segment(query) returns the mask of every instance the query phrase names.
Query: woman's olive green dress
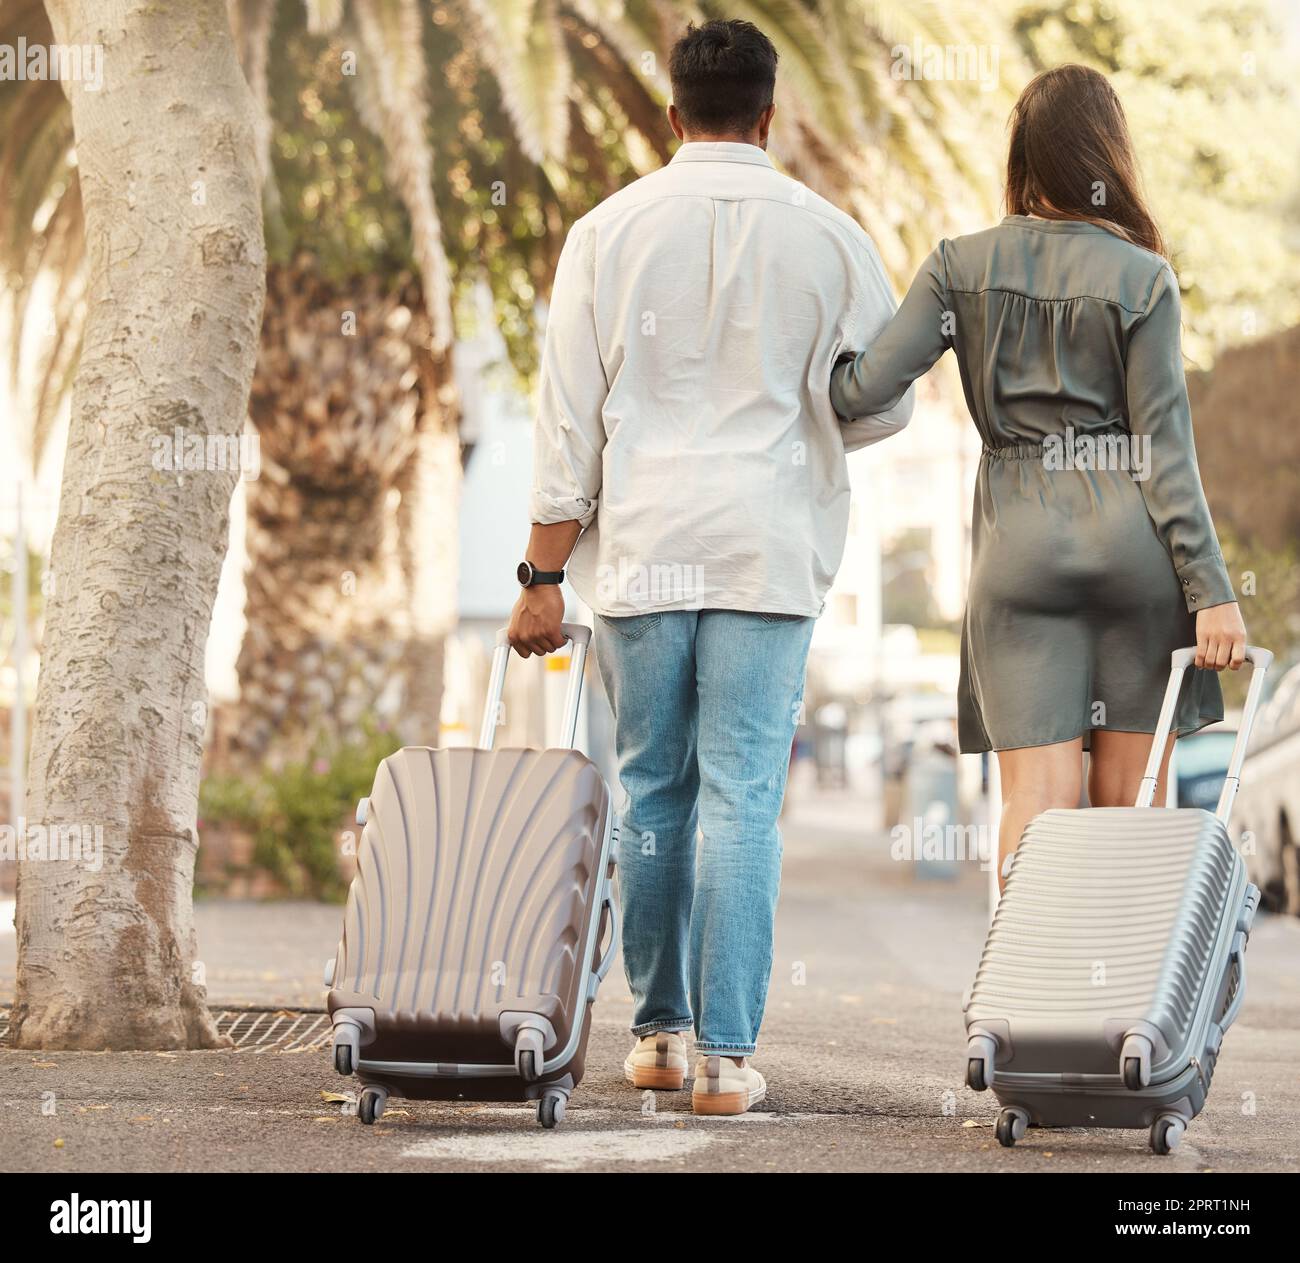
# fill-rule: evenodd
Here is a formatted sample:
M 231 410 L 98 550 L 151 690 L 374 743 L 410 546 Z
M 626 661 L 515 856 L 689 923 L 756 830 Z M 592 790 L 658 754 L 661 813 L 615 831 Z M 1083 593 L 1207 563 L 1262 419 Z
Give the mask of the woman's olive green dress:
M 1009 750 L 1088 737 L 1093 729 L 1153 732 L 1173 649 L 1195 643 L 1195 611 L 1235 600 L 1200 484 L 1180 348 L 1180 304 L 1176 280 L 1165 260 L 1093 224 L 1012 216 L 988 231 L 942 242 L 923 266 L 895 317 L 871 348 L 835 368 L 831 397 L 841 417 L 857 417 L 886 411 L 950 346 L 956 352 L 968 407 L 985 446 L 974 494 L 972 575 L 962 641 L 959 734 L 963 751 Z M 1192 671 L 1181 696 L 1175 727 L 1184 734 L 1222 718 L 1222 700 L 1215 672 Z

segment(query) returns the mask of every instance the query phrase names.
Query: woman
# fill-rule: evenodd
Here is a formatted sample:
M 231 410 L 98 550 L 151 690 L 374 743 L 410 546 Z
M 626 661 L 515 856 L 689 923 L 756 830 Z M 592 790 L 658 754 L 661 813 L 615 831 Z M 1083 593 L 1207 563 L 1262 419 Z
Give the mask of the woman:
M 1143 200 L 1124 113 L 1106 78 L 1091 69 L 1069 64 L 1039 75 L 1026 87 L 1013 111 L 1007 173 L 1007 217 L 993 229 L 941 243 L 926 261 L 895 317 L 872 347 L 834 369 L 831 398 L 841 417 L 882 413 L 951 346 L 956 352 L 968 406 L 984 444 L 975 494 L 972 574 L 962 642 L 959 729 L 963 752 L 997 751 L 1003 791 L 1000 855 L 1013 851 L 1027 822 L 1042 810 L 1079 804 L 1084 750 L 1090 750 L 1089 799 L 1094 806 L 1133 805 L 1143 772 L 1173 649 L 1196 642 L 1196 664 L 1180 699 L 1173 737 L 1221 719 L 1222 699 L 1215 671 L 1240 668 L 1246 634 L 1199 481 L 1181 356 L 1179 291 L 1158 229 Z

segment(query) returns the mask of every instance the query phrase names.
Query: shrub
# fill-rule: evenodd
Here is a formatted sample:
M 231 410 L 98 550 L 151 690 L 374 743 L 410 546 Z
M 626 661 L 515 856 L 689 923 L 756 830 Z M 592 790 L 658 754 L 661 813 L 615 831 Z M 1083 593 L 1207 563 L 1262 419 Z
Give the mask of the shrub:
M 400 746 L 393 734 L 370 728 L 359 742 L 317 748 L 307 760 L 251 775 L 221 773 L 205 777 L 200 790 L 200 817 L 203 825 L 223 825 L 246 832 L 253 840 L 253 864 L 271 874 L 292 897 L 340 900 L 347 894 L 339 863 L 341 834 L 351 820 L 357 799 L 369 793 L 378 763 Z

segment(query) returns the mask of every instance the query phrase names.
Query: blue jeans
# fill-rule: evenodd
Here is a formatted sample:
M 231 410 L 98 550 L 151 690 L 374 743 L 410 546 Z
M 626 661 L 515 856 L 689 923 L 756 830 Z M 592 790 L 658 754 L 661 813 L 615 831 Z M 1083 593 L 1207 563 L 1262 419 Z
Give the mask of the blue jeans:
M 695 1028 L 698 1050 L 740 1057 L 754 1052 L 771 974 L 773 927 L 780 880 L 781 839 L 778 827 L 814 618 L 705 609 L 661 612 L 596 621 L 596 657 L 615 716 L 620 779 L 625 795 L 619 851 L 624 963 L 634 1000 L 633 1034 Z

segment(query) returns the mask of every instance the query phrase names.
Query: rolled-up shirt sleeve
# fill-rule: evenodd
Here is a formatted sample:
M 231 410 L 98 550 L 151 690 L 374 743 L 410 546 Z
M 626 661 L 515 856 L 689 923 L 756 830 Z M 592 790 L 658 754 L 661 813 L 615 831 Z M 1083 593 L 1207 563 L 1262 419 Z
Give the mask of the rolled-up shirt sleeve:
M 534 429 L 534 466 L 530 513 L 532 523 L 547 524 L 576 520 L 586 527 L 595 518 L 602 479 L 602 460 L 606 437 L 602 411 L 609 390 L 598 346 L 594 315 L 594 233 L 580 221 L 568 234 L 558 265 L 548 314 L 540 376 L 538 409 Z

